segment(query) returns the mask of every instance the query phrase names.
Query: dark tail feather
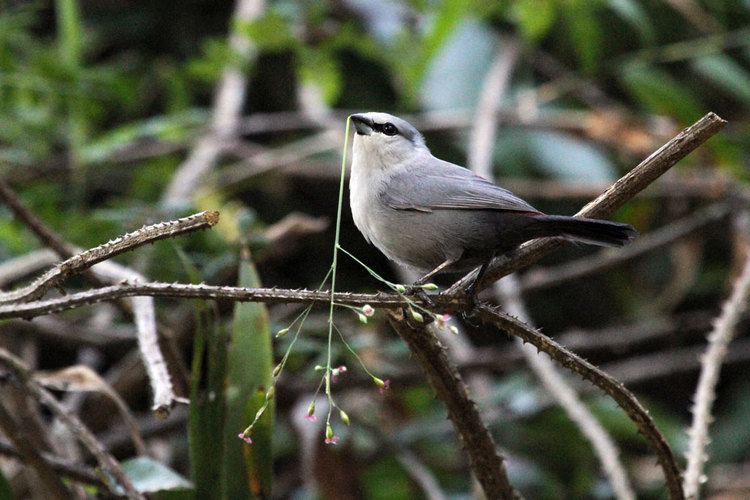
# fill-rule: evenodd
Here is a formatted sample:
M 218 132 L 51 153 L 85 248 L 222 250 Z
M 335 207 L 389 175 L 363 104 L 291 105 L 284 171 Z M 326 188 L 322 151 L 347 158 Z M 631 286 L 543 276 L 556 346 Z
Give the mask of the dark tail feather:
M 603 220 L 570 217 L 566 216 L 545 215 L 538 217 L 540 236 L 560 236 L 575 241 L 597 245 L 621 247 L 633 240 L 638 233 L 631 225 Z

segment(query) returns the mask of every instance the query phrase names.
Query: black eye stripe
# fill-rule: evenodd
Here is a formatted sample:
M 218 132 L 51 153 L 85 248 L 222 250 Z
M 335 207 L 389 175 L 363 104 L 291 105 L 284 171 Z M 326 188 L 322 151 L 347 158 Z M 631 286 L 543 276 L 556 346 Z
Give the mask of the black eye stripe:
M 399 133 L 398 129 L 392 123 L 389 122 L 382 124 L 373 123 L 372 128 L 375 131 L 389 136 L 393 136 Z

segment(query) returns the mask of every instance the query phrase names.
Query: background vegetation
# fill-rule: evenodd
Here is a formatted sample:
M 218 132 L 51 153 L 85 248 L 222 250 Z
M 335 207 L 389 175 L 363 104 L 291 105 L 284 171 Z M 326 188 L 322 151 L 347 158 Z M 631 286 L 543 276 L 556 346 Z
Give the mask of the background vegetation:
M 0 2 L 0 174 L 30 210 L 71 244 L 87 249 L 140 226 L 206 209 L 221 211 L 221 223 L 213 230 L 164 241 L 117 258 L 152 281 L 317 289 L 330 264 L 344 123 L 348 112 L 383 110 L 414 120 L 436 156 L 464 165 L 488 70 L 509 51 L 518 50 L 502 97 L 492 159 L 497 180 L 546 212 L 571 214 L 680 130 L 711 110 L 730 121 L 728 127 L 614 216 L 646 234 L 661 230 L 666 242 L 606 269 L 551 283 L 538 271 L 571 262 L 585 265 L 601 251 L 577 246 L 552 255 L 520 277 L 523 296 L 535 325 L 624 382 L 645 403 L 681 460 L 705 337 L 741 267 L 750 239 L 739 215 L 747 211 L 750 127 L 750 3 L 739 0 L 525 0 L 490 2 L 443 1 L 258 1 L 243 15 L 232 1 L 133 2 L 76 0 Z M 7 320 L 0 324 L 0 344 L 38 371 L 88 365 L 83 392 L 58 393 L 64 405 L 84 421 L 143 491 L 173 497 L 239 497 L 252 493 L 280 498 L 463 498 L 475 490 L 461 444 L 402 341 L 392 333 L 380 310 L 364 325 L 346 308 L 338 312 L 337 325 L 369 370 L 391 384 L 382 395 L 351 353 L 334 338 L 333 365 L 348 367 L 333 386 L 338 404 L 348 412 L 350 427 L 335 420 L 338 445 L 324 445 L 325 400 L 318 403 L 316 423 L 304 419 L 326 363 L 326 312 L 314 308 L 288 357 L 271 405 L 245 457 L 238 436 L 263 402 L 274 365 L 282 359 L 295 335 L 267 341 L 302 312 L 296 307 L 157 299 L 157 325 L 176 392 L 192 401 L 159 421 L 150 410 L 152 396 L 136 346 L 133 319 L 119 307 L 105 303 L 29 321 Z M 528 498 L 608 498 L 614 495 L 588 442 L 529 371 L 513 343 L 471 323 L 460 323 L 461 335 L 442 338 L 467 377 L 497 444 L 506 452 L 511 482 Z M 750 496 L 750 403 L 748 322 L 743 318 L 721 374 L 707 468 L 706 494 L 728 499 Z M 589 408 L 620 445 L 621 458 L 640 497 L 661 499 L 664 487 L 651 451 L 616 405 L 582 382 L 573 381 Z M 0 206 L 0 287 L 12 289 L 57 260 L 9 210 Z M 38 409 L 4 377 L 0 393 L 13 425 L 38 438 L 37 447 L 89 468 L 94 462 L 47 413 Z M 30 468 L 1 448 L 0 497 L 46 496 Z M 360 236 L 345 209 L 341 245 L 392 282 L 404 281 L 395 268 Z M 371 291 L 384 288 L 352 260 L 340 257 L 338 290 Z M 216 147 L 196 183 L 180 184 L 179 175 L 200 149 Z M 145 449 L 136 448 L 109 389 L 119 393 L 145 439 Z M 247 89 L 227 105 L 216 97 L 233 77 Z M 20 273 L 21 257 L 30 255 L 33 264 Z M 53 388 L 71 381 L 55 372 Z M 68 290 L 89 286 L 77 277 Z M 678 224 L 694 224 L 683 235 Z

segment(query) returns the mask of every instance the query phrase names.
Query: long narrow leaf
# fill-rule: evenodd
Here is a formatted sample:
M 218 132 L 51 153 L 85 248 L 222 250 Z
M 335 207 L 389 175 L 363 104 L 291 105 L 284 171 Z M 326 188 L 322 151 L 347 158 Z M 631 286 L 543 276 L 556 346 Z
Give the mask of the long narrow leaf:
M 237 303 L 234 309 L 227 384 L 227 424 L 225 433 L 226 447 L 225 465 L 226 481 L 226 497 L 233 499 L 253 497 L 270 498 L 273 468 L 272 451 L 273 417 L 274 407 L 272 398 L 263 416 L 255 425 L 251 436 L 254 443 L 247 444 L 237 438 L 237 434 L 247 426 L 264 403 L 266 391 L 272 386 L 273 352 L 267 311 L 264 305 L 255 303 Z M 260 282 L 248 251 L 243 249 L 239 267 L 239 287 L 259 287 Z

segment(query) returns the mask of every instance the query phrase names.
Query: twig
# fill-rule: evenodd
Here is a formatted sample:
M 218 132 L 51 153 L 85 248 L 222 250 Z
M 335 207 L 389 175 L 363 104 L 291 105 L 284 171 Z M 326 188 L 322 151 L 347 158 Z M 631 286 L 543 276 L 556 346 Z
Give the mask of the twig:
M 729 344 L 736 334 L 736 326 L 747 306 L 748 297 L 750 293 L 750 251 L 744 263 L 744 268 L 734 285 L 731 295 L 723 304 L 721 313 L 715 322 L 714 327 L 708 338 L 708 346 L 701 360 L 702 367 L 694 399 L 693 418 L 692 424 L 688 433 L 690 440 L 687 455 L 687 464 L 684 483 L 685 493 L 688 499 L 697 499 L 699 495 L 704 466 L 707 459 L 706 449 L 709 442 L 708 428 L 712 420 L 712 409 L 716 396 L 715 389 L 723 361 L 727 354 Z M 743 216 L 747 218 L 748 214 L 744 212 Z
M 35 480 L 39 481 L 41 486 L 46 494 L 55 499 L 64 500 L 70 496 L 71 492 L 67 489 L 48 462 L 42 455 L 41 451 L 35 447 L 25 434 L 27 433 L 17 424 L 17 422 L 0 401 L 0 429 L 14 443 L 17 455 L 33 468 L 36 475 Z
M 614 378 L 537 331 L 530 328 L 518 320 L 481 303 L 477 308 L 480 319 L 485 323 L 493 325 L 510 336 L 517 337 L 543 351 L 563 366 L 589 380 L 613 398 L 634 422 L 639 430 L 650 443 L 657 455 L 658 460 L 663 470 L 671 499 L 684 499 L 679 469 L 671 449 L 651 418 L 633 394 Z
M 422 367 L 432 388 L 436 391 L 439 398 L 445 403 L 449 417 L 459 433 L 472 464 L 472 469 L 481 485 L 487 498 L 508 499 L 519 498 L 508 480 L 503 458 L 498 454 L 492 437 L 484 424 L 474 403 L 468 396 L 465 385 L 455 367 L 450 363 L 442 346 L 435 335 L 422 325 L 413 328 L 407 321 L 402 311 L 389 311 L 388 319 L 391 325 L 406 343 Z
M 640 237 L 633 243 L 624 248 L 613 251 L 605 250 L 593 257 L 587 257 L 551 268 L 532 269 L 521 278 L 520 287 L 522 292 L 526 293 L 553 286 L 557 286 L 564 282 L 600 272 L 609 268 L 676 241 L 709 224 L 724 218 L 730 211 L 729 205 L 722 203 L 716 203 Z
M 693 150 L 721 129 L 727 123 L 714 113 L 709 113 L 697 122 L 683 131 L 647 158 L 631 171 L 616 182 L 606 191 L 576 214 L 582 217 L 604 217 L 633 197 Z M 531 264 L 550 252 L 564 244 L 564 239 L 544 238 L 526 243 L 517 249 L 495 259 L 478 285 L 478 290 L 484 289 L 496 280 Z M 452 285 L 445 293 L 449 295 L 463 293 L 476 277 L 475 270 Z
M 126 280 L 135 283 L 146 281 L 142 275 L 113 261 L 103 262 L 109 258 L 147 243 L 201 229 L 210 227 L 216 224 L 219 218 L 217 212 L 203 212 L 177 220 L 147 226 L 104 244 L 89 250 L 81 251 L 51 269 L 30 285 L 17 291 L 0 294 L 0 304 L 11 302 L 29 300 L 40 297 L 52 286 L 58 286 L 68 277 L 79 273 L 98 263 L 96 274 L 114 282 Z M 153 299 L 149 297 L 134 297 L 131 301 L 138 337 L 138 343 L 154 394 L 153 409 L 160 418 L 167 414 L 175 402 L 174 391 L 166 364 L 159 348 Z M 19 211 L 35 232 L 44 240 L 59 240 L 53 243 L 66 256 L 74 248 L 66 244 L 49 230 L 36 217 L 21 206 Z
M 50 231 L 35 215 L 25 208 L 15 193 L 5 181 L 0 178 L 0 198 L 26 226 L 28 226 L 46 246 L 50 248 L 63 258 L 67 258 L 73 255 L 69 245 L 56 234 Z
M 420 461 L 412 452 L 407 449 L 396 450 L 396 459 L 403 467 L 405 471 L 412 479 L 416 483 L 420 486 L 424 495 L 427 500 L 447 500 L 448 498 L 441 489 L 438 481 L 425 464 Z
M 107 486 L 97 474 L 91 471 L 83 465 L 71 463 L 49 453 L 40 453 L 42 458 L 54 472 L 64 477 L 80 483 L 88 484 L 100 488 L 107 488 Z M 0 455 L 21 460 L 25 460 L 23 455 L 19 450 L 8 444 L 0 441 Z M 70 498 L 69 493 L 65 498 Z
M 18 290 L 0 294 L 0 304 L 6 304 L 16 302 L 25 302 L 37 299 L 43 296 L 47 290 L 60 284 L 68 277 L 78 274 L 96 264 L 122 253 L 152 242 L 193 231 L 210 227 L 218 222 L 218 212 L 202 212 L 194 215 L 173 221 L 163 222 L 148 226 L 122 236 L 104 244 L 82 252 L 60 263 L 45 273 L 31 284 Z
M 99 465 L 105 472 L 113 477 L 125 491 L 128 498 L 143 499 L 145 498 L 136 490 L 116 459 L 111 455 L 107 451 L 86 426 L 75 415 L 70 413 L 58 402 L 56 398 L 34 379 L 28 367 L 19 359 L 4 349 L 0 348 L 0 363 L 10 370 L 31 395 L 59 418 L 89 451 L 96 459 Z M 108 485 L 110 492 L 115 495 L 120 494 L 116 485 Z
M 261 15 L 264 8 L 264 0 L 237 0 L 231 23 L 229 38 L 229 49 L 232 55 L 231 61 L 224 70 L 217 90 L 213 107 L 211 130 L 201 138 L 187 159 L 180 167 L 172 179 L 163 197 L 163 202 L 167 207 L 186 201 L 204 177 L 214 166 L 227 142 L 235 137 L 246 92 L 247 80 L 243 65 L 249 63 L 254 56 L 255 51 L 250 39 L 245 33 L 245 26 Z
M 44 249 L 34 250 L 28 253 L 12 258 L 0 263 L 0 287 L 13 282 L 30 275 L 35 274 L 59 261 L 58 255 L 53 251 L 44 247 Z

